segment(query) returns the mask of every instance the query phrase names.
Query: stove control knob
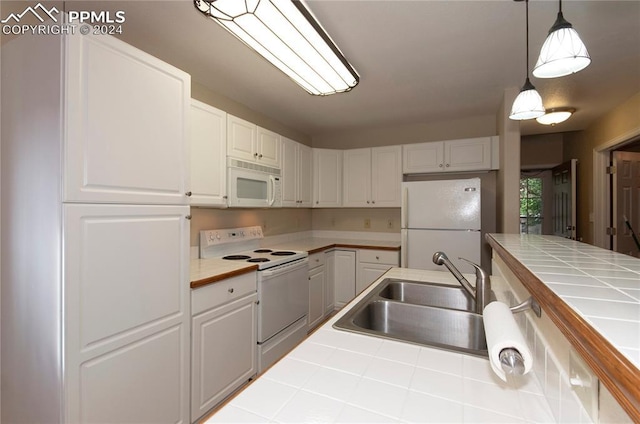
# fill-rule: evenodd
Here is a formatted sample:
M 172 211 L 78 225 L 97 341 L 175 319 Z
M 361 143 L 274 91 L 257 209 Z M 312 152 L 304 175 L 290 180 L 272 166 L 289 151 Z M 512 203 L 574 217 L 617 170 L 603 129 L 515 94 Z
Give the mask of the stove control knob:
M 216 233 L 216 239 L 220 240 L 221 239 L 221 235 L 218 233 Z
M 241 236 L 244 237 L 245 235 L 245 231 L 241 231 Z

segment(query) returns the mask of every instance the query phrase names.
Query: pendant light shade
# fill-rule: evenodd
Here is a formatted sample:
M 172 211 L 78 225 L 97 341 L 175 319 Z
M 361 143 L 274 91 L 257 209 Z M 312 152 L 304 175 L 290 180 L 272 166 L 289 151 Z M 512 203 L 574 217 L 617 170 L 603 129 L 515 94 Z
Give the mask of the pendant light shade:
M 526 80 L 519 94 L 514 101 L 509 118 L 513 120 L 523 120 L 534 119 L 545 114 L 545 109 L 543 105 L 541 97 L 530 81 L 528 76 L 529 62 L 528 58 L 529 56 L 528 46 L 529 42 L 528 35 L 528 0 L 525 0 L 526 8 L 526 73 L 527 75 Z
M 513 120 L 528 120 L 537 118 L 545 114 L 545 110 L 541 97 L 528 78 L 527 79 L 519 94 L 514 101 L 509 118 Z
M 282 71 L 308 92 L 315 95 L 327 95 L 350 90 L 358 84 L 359 76 L 327 34 L 300 0 L 194 0 L 195 8 L 219 24 Z
M 562 2 L 559 0 L 560 9 L 555 22 L 549 31 L 549 33 L 543 45 L 537 62 L 533 71 L 534 76 L 540 78 L 552 78 L 564 76 L 577 72 L 587 67 L 591 61 L 589 54 L 585 46 L 577 32 L 568 21 L 565 20 L 562 13 Z

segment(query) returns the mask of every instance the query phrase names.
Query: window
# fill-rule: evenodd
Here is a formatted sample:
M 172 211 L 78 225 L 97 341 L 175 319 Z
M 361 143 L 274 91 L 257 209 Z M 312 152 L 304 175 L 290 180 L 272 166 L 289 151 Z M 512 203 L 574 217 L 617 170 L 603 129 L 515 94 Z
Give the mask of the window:
M 543 189 L 543 181 L 541 177 L 524 177 L 520 179 L 520 234 L 542 234 L 543 210 L 543 201 L 542 197 Z

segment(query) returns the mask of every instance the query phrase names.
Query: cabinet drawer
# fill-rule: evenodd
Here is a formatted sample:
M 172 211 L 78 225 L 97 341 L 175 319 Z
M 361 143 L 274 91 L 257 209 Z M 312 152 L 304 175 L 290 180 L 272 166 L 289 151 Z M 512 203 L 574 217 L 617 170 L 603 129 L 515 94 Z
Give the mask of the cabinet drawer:
M 309 255 L 309 268 L 310 270 L 323 265 L 325 264 L 325 253 L 323 252 L 320 252 Z
M 375 263 L 386 264 L 397 266 L 399 257 L 399 252 L 395 251 L 361 249 L 359 253 L 359 262 Z
M 191 294 L 192 306 L 191 312 L 193 316 L 204 311 L 231 301 L 256 291 L 256 273 L 252 272 L 227 279 L 192 290 Z

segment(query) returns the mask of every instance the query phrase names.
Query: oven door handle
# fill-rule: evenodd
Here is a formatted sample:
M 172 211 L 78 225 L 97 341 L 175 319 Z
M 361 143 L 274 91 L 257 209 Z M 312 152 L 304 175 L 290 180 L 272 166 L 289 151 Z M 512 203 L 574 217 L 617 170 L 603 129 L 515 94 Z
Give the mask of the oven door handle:
M 260 271 L 263 276 L 267 277 L 285 272 L 288 272 L 308 265 L 308 257 L 300 260 L 279 266 L 273 268 L 268 270 Z

